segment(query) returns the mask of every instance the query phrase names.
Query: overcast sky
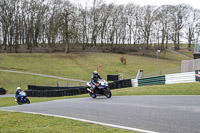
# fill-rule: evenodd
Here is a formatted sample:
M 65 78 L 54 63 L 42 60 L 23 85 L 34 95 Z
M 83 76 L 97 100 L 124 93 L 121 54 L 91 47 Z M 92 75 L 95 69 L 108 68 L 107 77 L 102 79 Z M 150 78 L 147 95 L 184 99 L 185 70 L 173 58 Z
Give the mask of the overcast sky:
M 118 5 L 121 4 L 127 4 L 131 2 L 132 3 L 137 4 L 142 6 L 145 5 L 155 5 L 160 6 L 165 4 L 176 5 L 181 4 L 185 3 L 183 4 L 188 4 L 192 6 L 192 7 L 196 9 L 200 9 L 200 5 L 199 2 L 200 4 L 199 0 L 103 0 L 106 1 L 104 2 L 108 4 L 110 3 L 114 3 Z M 91 4 L 93 0 L 70 0 L 73 1 L 79 1 L 80 3 L 84 3 Z
M 106 3 L 110 3 L 123 4 L 123 3 L 126 4 L 130 2 L 132 2 L 136 4 L 143 5 L 155 5 L 160 6 L 166 4 L 177 5 L 182 3 L 191 5 L 194 8 L 200 9 L 200 5 L 198 0 L 105 0 Z

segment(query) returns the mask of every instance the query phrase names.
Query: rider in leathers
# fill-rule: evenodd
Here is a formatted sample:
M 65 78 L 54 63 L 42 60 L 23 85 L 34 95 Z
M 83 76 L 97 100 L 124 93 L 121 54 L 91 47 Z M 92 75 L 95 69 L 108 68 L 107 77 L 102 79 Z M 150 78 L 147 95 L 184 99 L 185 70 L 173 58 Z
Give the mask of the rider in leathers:
M 97 87 L 98 83 L 98 79 L 102 79 L 100 80 L 104 79 L 99 75 L 98 76 L 98 72 L 96 71 L 94 71 L 92 77 L 91 78 L 91 82 L 90 82 L 92 89 L 91 87 L 92 93 L 94 93 L 94 89 Z
M 21 87 L 17 87 L 15 94 L 15 97 L 19 103 L 19 94 L 22 90 L 21 91 Z

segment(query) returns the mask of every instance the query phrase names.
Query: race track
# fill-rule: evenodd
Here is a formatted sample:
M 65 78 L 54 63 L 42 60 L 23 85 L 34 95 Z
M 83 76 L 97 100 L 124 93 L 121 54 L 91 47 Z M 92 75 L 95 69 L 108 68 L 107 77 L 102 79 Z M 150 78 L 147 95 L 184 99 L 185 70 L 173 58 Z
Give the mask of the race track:
M 200 96 L 113 96 L 110 100 L 103 97 L 98 97 L 97 99 L 87 98 L 83 98 L 69 99 L 49 101 L 49 102 L 34 103 L 27 105 L 22 105 L 6 107 L 0 108 L 0 110 L 12 111 L 21 112 L 30 112 L 38 114 L 45 114 L 55 116 L 80 120 L 105 125 L 133 130 L 151 133 L 149 132 L 172 133 L 200 133 Z

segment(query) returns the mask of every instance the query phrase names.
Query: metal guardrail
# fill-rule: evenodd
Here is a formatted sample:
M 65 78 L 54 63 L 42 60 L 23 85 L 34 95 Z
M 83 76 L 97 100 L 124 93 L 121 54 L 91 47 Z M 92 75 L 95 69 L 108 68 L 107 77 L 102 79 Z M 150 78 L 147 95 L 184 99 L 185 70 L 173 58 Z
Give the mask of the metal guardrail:
M 69 96 L 83 94 L 88 93 L 87 90 L 87 86 L 68 87 L 63 87 L 55 86 L 57 87 L 47 86 L 43 86 L 29 85 L 28 88 L 28 90 L 26 90 L 28 96 L 35 97 L 54 97 L 65 96 Z M 127 79 L 125 80 L 121 80 L 115 81 L 109 84 L 110 89 L 116 89 L 123 88 L 132 87 L 131 79 Z
M 146 78 L 138 79 L 134 79 L 130 80 L 132 81 L 132 87 L 142 86 L 153 85 L 170 84 L 181 83 L 185 83 L 196 82 L 195 76 L 195 72 L 188 72 L 186 73 L 182 73 L 168 74 L 161 76 L 155 76 Z
M 169 74 L 165 75 L 166 77 L 166 84 L 172 84 L 179 83 L 183 83 L 196 82 L 195 77 L 195 72 L 186 72 L 188 73 L 183 73 Z
M 6 90 L 4 88 L 0 88 L 0 95 L 2 95 L 6 94 Z
M 155 77 L 150 77 L 146 78 L 138 79 L 138 86 L 154 85 L 158 85 L 165 84 L 165 76 L 153 76 Z

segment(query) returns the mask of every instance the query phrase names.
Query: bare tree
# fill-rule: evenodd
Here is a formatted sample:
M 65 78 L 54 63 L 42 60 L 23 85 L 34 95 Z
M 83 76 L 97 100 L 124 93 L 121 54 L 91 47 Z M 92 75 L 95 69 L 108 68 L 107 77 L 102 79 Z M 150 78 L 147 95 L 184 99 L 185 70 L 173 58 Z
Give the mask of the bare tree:
M 180 38 L 182 34 L 181 31 L 186 24 L 189 16 L 189 10 L 191 7 L 187 5 L 182 4 L 177 6 L 172 6 L 170 15 L 171 15 L 172 20 L 173 24 L 172 22 L 172 27 L 170 35 L 173 42 L 174 42 L 174 46 L 175 50 L 179 50 L 180 48 Z
M 194 10 L 191 8 L 190 12 L 190 16 L 188 20 L 188 24 L 186 26 L 186 37 L 188 41 L 188 50 L 191 51 L 191 46 L 194 42 L 195 44 L 195 32 L 196 30 L 198 34 L 198 24 L 200 24 L 200 11 L 198 10 Z
M 115 5 L 111 4 L 107 6 L 106 4 L 102 4 L 100 8 L 101 14 L 101 21 L 100 30 L 99 28 L 100 32 L 101 44 L 105 44 L 106 40 L 105 39 L 105 35 L 107 31 L 108 33 L 108 28 L 107 30 L 108 25 L 109 17 L 110 19 L 114 6 Z
M 106 4 L 101 0 L 93 0 L 92 7 L 87 6 L 83 7 L 79 5 L 72 4 L 71 2 L 64 0 L 0 0 L 0 39 L 3 45 L 0 45 L 5 50 L 15 50 L 16 53 L 21 45 L 26 45 L 28 50 L 31 52 L 36 47 L 41 47 L 45 44 L 51 48 L 59 43 L 65 43 L 65 52 L 70 53 L 70 46 L 75 45 L 79 43 L 83 43 L 83 49 L 85 49 L 86 45 L 91 44 L 91 46 L 96 46 L 98 42 L 105 45 L 107 44 L 111 46 L 114 44 L 145 44 L 147 48 L 151 47 L 151 43 L 157 43 L 163 49 L 167 48 L 168 41 L 173 41 L 175 50 L 179 50 L 179 45 L 183 39 L 188 39 L 188 50 L 191 50 L 191 46 L 193 42 L 199 40 L 200 32 L 200 15 L 199 10 L 193 10 L 191 6 L 182 4 L 176 6 L 168 5 L 164 5 L 160 7 L 150 6 L 151 5 L 141 7 L 132 3 L 125 5 Z
M 132 3 L 128 4 L 125 8 L 125 12 L 127 16 L 127 26 L 128 34 L 127 32 L 128 36 L 128 40 L 127 38 L 128 44 L 133 44 L 134 41 L 134 45 L 137 41 L 138 36 L 137 29 L 138 31 L 137 21 L 137 17 L 138 13 L 137 12 L 139 8 L 139 6 L 135 5 Z
M 171 6 L 169 5 L 164 5 L 160 7 L 159 6 L 156 19 L 161 23 L 160 29 L 161 31 L 161 49 L 164 49 L 164 42 L 165 44 L 166 49 L 168 46 L 168 34 L 170 25 L 172 21 L 171 16 L 168 14 L 170 14 L 170 10 Z M 166 40 L 166 44 L 165 42 Z
M 1 1 L 0 2 L 0 6 L 1 10 L 0 11 L 1 11 L 0 18 L 1 16 L 0 21 L 2 26 L 3 38 L 3 42 L 4 48 L 6 51 L 7 47 L 8 39 L 9 23 L 6 21 L 8 21 L 9 15 L 9 11 L 10 7 L 9 9 L 9 4 L 7 0 L 3 0 Z
M 144 44 L 145 42 L 147 49 L 150 41 L 150 38 L 152 27 L 153 22 L 155 21 L 156 7 L 152 6 L 145 6 L 140 9 L 141 17 L 139 17 L 139 26 L 142 33 L 142 37 L 144 38 Z
M 69 1 L 68 1 L 64 3 L 63 18 L 63 25 L 64 33 L 63 31 L 65 40 L 64 42 L 66 45 L 65 49 L 65 53 L 69 53 L 70 52 L 70 48 L 69 50 L 71 35 L 73 34 L 71 28 L 71 27 L 73 23 L 73 13 L 74 15 L 73 8 L 74 8 Z

